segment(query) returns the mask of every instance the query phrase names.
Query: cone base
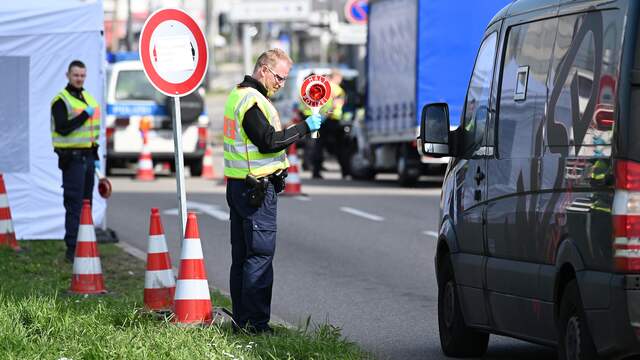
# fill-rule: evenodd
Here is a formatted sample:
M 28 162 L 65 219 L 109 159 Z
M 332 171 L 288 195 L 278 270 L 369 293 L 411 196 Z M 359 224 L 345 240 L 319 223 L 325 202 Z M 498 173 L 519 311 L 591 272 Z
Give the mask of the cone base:
M 155 176 L 153 175 L 137 175 L 135 179 L 135 180 L 140 181 L 153 181 L 155 180 Z
M 7 246 L 14 250 L 14 251 L 19 252 L 23 249 L 18 245 L 15 235 L 16 234 L 12 232 L 10 233 L 0 234 L 0 246 Z
M 170 288 L 150 289 L 144 289 L 144 304 L 146 309 L 153 311 L 170 311 L 173 307 L 173 302 L 175 291 L 175 286 Z
M 108 293 L 104 285 L 104 282 L 102 274 L 85 275 L 79 274 L 72 275 L 72 280 L 69 292 L 75 294 L 101 294 Z
M 211 324 L 213 321 L 213 312 L 211 300 L 176 300 L 174 306 L 174 312 L 175 316 L 172 322 L 176 323 L 193 324 Z

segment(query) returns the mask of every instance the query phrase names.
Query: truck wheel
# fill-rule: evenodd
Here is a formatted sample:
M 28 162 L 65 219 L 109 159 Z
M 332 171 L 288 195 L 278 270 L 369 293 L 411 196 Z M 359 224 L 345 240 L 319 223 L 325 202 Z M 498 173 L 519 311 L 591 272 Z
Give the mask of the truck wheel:
M 202 169 L 203 171 L 202 163 L 202 159 L 198 159 L 191 161 L 189 165 L 191 177 L 192 176 L 198 177 L 202 175 Z
M 455 357 L 480 357 L 486 352 L 489 339 L 489 334 L 471 329 L 465 325 L 463 314 L 461 309 L 452 266 L 450 259 L 447 255 L 443 260 L 442 267 L 439 272 L 441 277 L 438 290 L 438 316 L 439 334 L 442 351 L 446 356 Z
M 370 161 L 364 157 L 361 153 L 357 152 L 353 152 L 350 156 L 349 161 L 350 174 L 353 179 L 360 180 L 373 180 L 375 177 L 375 172 L 371 166 Z
M 568 283 L 562 296 L 560 307 L 560 314 L 558 322 L 558 332 L 559 336 L 558 355 L 558 360 L 589 360 L 598 358 L 596 349 L 588 327 L 579 292 L 576 280 L 575 279 Z
M 415 155 L 411 154 L 411 150 L 407 146 L 401 145 L 398 156 L 397 163 L 397 167 L 398 181 L 401 186 L 406 187 L 415 186 L 418 181 L 421 171 L 420 165 L 421 164 L 416 151 Z

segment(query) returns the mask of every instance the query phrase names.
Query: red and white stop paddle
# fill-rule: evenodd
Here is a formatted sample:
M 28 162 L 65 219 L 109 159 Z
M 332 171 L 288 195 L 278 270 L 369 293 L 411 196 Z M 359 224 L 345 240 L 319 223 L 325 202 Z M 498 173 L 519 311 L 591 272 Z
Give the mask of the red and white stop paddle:
M 301 87 L 300 94 L 303 102 L 309 107 L 310 107 L 313 115 L 319 114 L 320 109 L 329 99 L 331 95 L 331 87 L 328 79 L 320 75 L 311 75 L 304 79 Z M 317 138 L 319 134 L 315 130 L 311 135 L 312 138 Z

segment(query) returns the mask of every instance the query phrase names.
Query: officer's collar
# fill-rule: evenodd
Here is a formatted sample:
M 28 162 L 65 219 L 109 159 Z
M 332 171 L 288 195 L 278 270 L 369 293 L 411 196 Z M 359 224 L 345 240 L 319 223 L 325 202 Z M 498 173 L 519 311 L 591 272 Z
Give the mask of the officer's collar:
M 245 75 L 244 79 L 243 80 L 238 86 L 239 87 L 250 87 L 255 89 L 259 91 L 263 96 L 268 98 L 267 95 L 267 89 L 259 81 L 248 75 Z
M 73 94 L 77 94 L 81 93 L 84 89 L 82 88 L 78 88 L 74 86 L 69 83 L 68 83 L 65 89 L 70 93 Z

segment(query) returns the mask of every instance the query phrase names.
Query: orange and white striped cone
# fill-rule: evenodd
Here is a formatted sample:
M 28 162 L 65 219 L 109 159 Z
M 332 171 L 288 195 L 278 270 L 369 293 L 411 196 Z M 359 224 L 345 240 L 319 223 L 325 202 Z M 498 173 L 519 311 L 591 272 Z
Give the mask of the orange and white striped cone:
M 17 242 L 13 226 L 11 212 L 7 193 L 2 173 L 0 175 L 0 246 L 8 246 L 16 251 L 20 251 L 21 249 Z
M 86 198 L 83 203 L 74 260 L 71 284 L 69 292 L 77 294 L 99 294 L 107 292 L 104 282 L 101 265 L 92 218 L 90 201 Z
M 172 268 L 163 228 L 158 208 L 152 208 L 151 211 L 147 258 L 145 277 L 144 300 L 144 304 L 147 309 L 154 311 L 167 311 L 172 309 L 175 292 L 175 277 Z
M 285 187 L 284 191 L 281 195 L 290 196 L 300 196 L 304 195 L 301 190 L 301 182 L 299 172 L 299 166 L 298 168 L 299 160 L 297 154 L 297 148 L 294 142 L 289 148 L 288 155 L 287 155 L 290 165 L 288 169 L 288 174 L 285 180 Z
M 213 314 L 208 283 L 206 273 L 198 227 L 196 213 L 190 212 L 187 217 L 187 221 L 184 241 L 182 245 L 181 258 L 179 272 L 174 301 L 174 322 L 188 324 L 211 324 L 213 321 Z
M 136 180 L 143 181 L 153 181 L 155 178 L 155 173 L 154 173 L 152 157 L 148 147 L 148 131 L 142 130 L 143 144 L 141 152 L 139 156 L 138 164 L 137 169 Z
M 213 165 L 213 150 L 211 146 L 207 145 L 203 158 L 202 163 L 202 173 L 201 177 L 205 179 L 209 179 L 210 180 L 216 178 L 215 173 Z

